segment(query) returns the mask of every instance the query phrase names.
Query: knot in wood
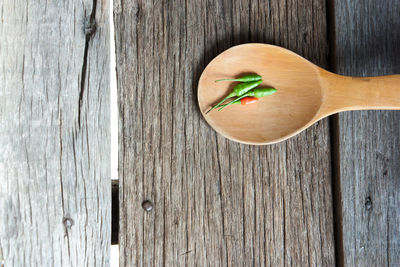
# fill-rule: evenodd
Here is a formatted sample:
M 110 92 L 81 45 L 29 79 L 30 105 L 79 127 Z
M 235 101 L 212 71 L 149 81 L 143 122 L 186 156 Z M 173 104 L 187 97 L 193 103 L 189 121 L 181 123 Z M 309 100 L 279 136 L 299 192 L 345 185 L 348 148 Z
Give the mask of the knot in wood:
M 73 225 L 73 221 L 72 219 L 68 217 L 64 217 L 63 220 L 64 227 L 67 229 L 71 229 L 72 225 Z
M 372 208 L 372 201 L 370 197 L 368 197 L 366 198 L 365 207 L 367 211 L 370 211 Z
M 85 35 L 89 37 L 95 33 L 97 25 L 96 24 L 95 20 L 94 20 L 90 17 L 89 17 L 85 19 L 84 28 Z

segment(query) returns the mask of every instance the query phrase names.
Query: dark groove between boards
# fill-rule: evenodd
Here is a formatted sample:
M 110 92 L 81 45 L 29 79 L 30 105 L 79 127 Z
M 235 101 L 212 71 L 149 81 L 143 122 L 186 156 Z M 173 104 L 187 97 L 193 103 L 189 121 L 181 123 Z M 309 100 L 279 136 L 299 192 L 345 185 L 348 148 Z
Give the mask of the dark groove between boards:
M 343 230 L 342 221 L 343 220 L 342 213 L 341 185 L 340 180 L 340 167 L 339 132 L 339 116 L 336 114 L 331 116 L 329 120 L 330 126 L 331 149 L 332 171 L 332 181 L 333 221 L 334 231 L 335 253 L 335 258 L 336 266 L 344 266 L 343 234 Z
M 333 222 L 334 232 L 335 258 L 336 266 L 344 267 L 343 233 L 342 219 L 342 203 L 341 194 L 340 171 L 340 145 L 339 122 L 339 115 L 336 114 L 329 117 L 330 142 L 331 152 L 332 184 Z M 329 48 L 329 56 L 328 60 L 329 66 L 329 70 L 336 73 L 336 40 L 335 17 L 335 0 L 326 0 L 328 42 Z
M 119 224 L 119 181 L 117 180 L 112 180 L 111 188 L 112 192 L 111 209 L 111 216 L 112 214 L 111 221 L 111 245 L 116 245 L 118 244 Z

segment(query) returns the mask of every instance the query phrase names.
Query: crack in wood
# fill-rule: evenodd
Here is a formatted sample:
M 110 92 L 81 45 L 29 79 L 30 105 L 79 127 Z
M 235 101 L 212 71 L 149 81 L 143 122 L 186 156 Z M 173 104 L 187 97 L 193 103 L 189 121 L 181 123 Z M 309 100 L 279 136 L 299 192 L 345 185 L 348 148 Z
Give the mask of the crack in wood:
M 79 97 L 78 121 L 78 129 L 82 128 L 81 127 L 81 113 L 83 101 L 83 96 L 85 87 L 86 73 L 88 57 L 88 53 L 89 43 L 96 30 L 96 24 L 95 17 L 97 4 L 97 0 L 93 0 L 93 4 L 91 13 L 89 17 L 85 19 L 84 26 L 85 39 L 85 43 L 83 61 L 81 73 L 81 79 Z

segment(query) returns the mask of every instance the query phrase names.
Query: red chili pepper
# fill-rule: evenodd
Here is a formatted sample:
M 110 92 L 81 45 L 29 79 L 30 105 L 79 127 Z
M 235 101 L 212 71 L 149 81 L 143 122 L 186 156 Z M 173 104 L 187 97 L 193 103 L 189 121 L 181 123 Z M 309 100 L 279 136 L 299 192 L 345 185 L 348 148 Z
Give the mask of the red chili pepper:
M 258 101 L 258 98 L 254 97 L 245 97 L 241 99 L 240 100 L 240 101 L 242 105 L 246 105 L 254 103 Z

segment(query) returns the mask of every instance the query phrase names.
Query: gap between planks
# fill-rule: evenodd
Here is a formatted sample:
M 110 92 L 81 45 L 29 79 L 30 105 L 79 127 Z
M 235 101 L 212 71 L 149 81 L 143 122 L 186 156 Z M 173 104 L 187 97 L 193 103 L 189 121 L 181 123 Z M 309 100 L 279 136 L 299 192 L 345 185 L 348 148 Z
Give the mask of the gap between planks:
M 336 266 L 344 266 L 343 236 L 342 235 L 342 215 L 340 173 L 340 153 L 339 144 L 340 140 L 339 135 L 339 126 L 338 115 L 335 114 L 329 117 L 329 129 L 331 153 L 332 189 L 332 199 L 334 236 L 335 254 L 335 258 Z M 327 0 L 326 3 L 326 11 L 329 52 L 328 62 L 329 70 L 336 73 L 336 46 L 335 48 L 336 40 L 335 17 L 335 2 Z

